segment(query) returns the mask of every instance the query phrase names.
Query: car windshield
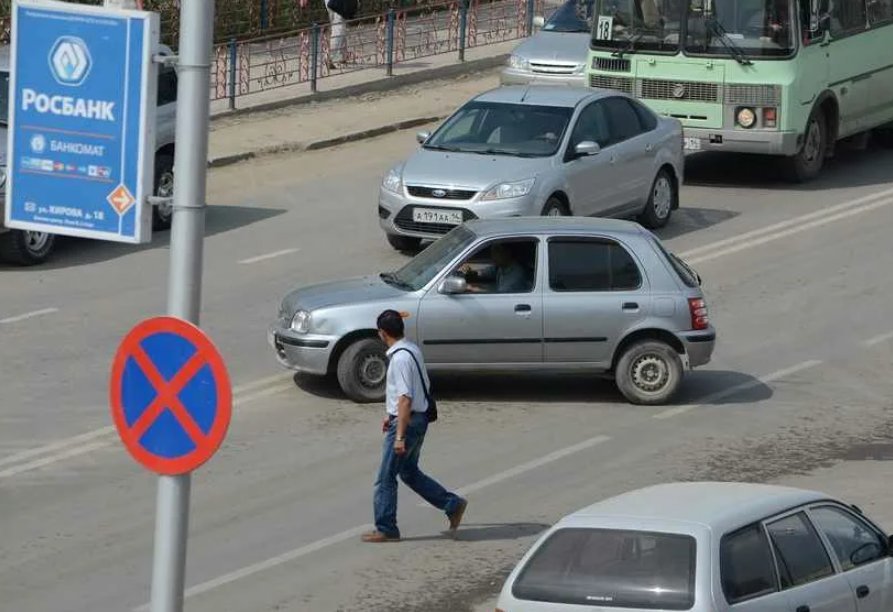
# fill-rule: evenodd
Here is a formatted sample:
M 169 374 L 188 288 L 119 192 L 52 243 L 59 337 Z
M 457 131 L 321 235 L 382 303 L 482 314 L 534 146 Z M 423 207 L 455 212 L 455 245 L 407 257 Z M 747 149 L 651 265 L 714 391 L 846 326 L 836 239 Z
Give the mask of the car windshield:
M 382 279 L 389 284 L 414 291 L 421 289 L 425 286 L 446 266 L 450 263 L 476 239 L 476 235 L 470 230 L 464 226 L 458 226 L 417 255 L 396 272 L 383 274 Z
M 558 149 L 573 112 L 573 108 L 473 101 L 464 106 L 440 127 L 423 147 L 428 150 L 434 150 L 525 157 L 542 157 L 554 155 Z
M 676 52 L 679 46 L 684 4 L 681 0 L 598 0 L 597 9 L 592 31 L 592 49 L 609 49 L 621 54 L 639 51 L 664 52 Z
M 671 610 L 688 610 L 694 605 L 695 541 L 691 536 L 626 530 L 570 528 L 556 530 L 534 554 L 519 575 L 512 588 L 515 597 L 523 600 L 586 606 Z
M 557 9 L 550 17 L 542 28 L 543 31 L 569 33 L 577 32 L 582 33 L 588 33 L 591 29 L 591 21 L 593 0 L 569 0 Z
M 8 71 L 0 71 L 0 125 L 8 125 L 9 89 L 9 79 L 10 75 Z
M 792 54 L 795 48 L 794 16 L 795 12 L 791 0 L 691 0 L 688 17 L 685 50 L 690 53 L 715 55 L 742 54 L 749 56 L 786 56 Z

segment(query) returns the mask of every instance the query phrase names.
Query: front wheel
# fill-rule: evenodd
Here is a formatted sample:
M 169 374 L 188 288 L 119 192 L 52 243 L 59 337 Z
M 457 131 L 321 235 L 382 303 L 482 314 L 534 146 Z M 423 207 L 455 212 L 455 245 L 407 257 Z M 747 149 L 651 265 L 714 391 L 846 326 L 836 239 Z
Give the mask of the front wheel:
M 358 403 L 369 403 L 382 401 L 385 396 L 385 391 L 387 368 L 386 346 L 381 341 L 375 338 L 366 338 L 357 341 L 347 347 L 338 360 L 337 369 L 337 377 L 340 387 L 348 398 Z
M 174 191 L 174 157 L 169 155 L 160 155 L 156 158 L 154 192 L 156 196 L 160 198 L 172 198 Z M 171 199 L 166 202 L 153 207 L 153 230 L 159 231 L 171 228 L 173 212 L 173 204 Z
M 666 168 L 662 168 L 658 173 L 652 185 L 648 201 L 645 208 L 639 217 L 639 222 L 648 229 L 657 229 L 666 226 L 669 221 L 673 209 L 678 206 L 678 187 L 673 177 Z
M 667 403 L 675 394 L 680 386 L 683 374 L 683 367 L 679 354 L 670 346 L 656 339 L 636 343 L 627 348 L 618 361 L 615 374 L 616 386 L 629 402 L 639 405 L 662 405 Z
M 817 177 L 823 167 L 828 145 L 827 122 L 823 112 L 819 111 L 812 115 L 808 121 L 803 143 L 798 153 L 788 159 L 788 174 L 790 179 L 795 182 L 807 182 Z
M 547 201 L 543 208 L 542 215 L 552 217 L 568 216 L 569 214 L 568 208 L 562 200 L 552 195 Z
M 45 232 L 13 230 L 0 235 L 0 258 L 15 264 L 27 266 L 41 264 L 49 258 L 54 248 L 56 236 Z

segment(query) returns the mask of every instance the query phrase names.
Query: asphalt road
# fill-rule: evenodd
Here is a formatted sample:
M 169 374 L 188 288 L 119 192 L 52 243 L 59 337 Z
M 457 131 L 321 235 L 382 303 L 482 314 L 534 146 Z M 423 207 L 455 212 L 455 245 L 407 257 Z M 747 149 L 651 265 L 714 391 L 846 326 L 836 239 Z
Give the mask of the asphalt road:
M 237 399 L 229 437 L 217 457 L 194 476 L 188 572 L 189 612 L 376 610 L 463 611 L 493 595 L 506 571 L 542 529 L 565 513 L 620 491 L 659 481 L 700 478 L 774 480 L 868 454 L 869 449 L 893 438 L 891 362 L 893 358 L 893 279 L 889 229 L 893 224 L 893 151 L 842 154 L 815 184 L 793 187 L 781 181 L 773 161 L 699 155 L 690 159 L 682 209 L 662 234 L 673 250 L 686 256 L 702 275 L 720 340 L 712 365 L 691 375 L 679 400 L 669 408 L 627 406 L 610 384 L 579 377 L 436 377 L 442 417 L 429 436 L 423 464 L 440 480 L 467 493 L 471 505 L 459 541 L 443 539 L 444 519 L 403 490 L 399 517 L 406 542 L 391 546 L 363 546 L 356 538 L 371 519 L 371 486 L 379 454 L 381 408 L 352 405 L 326 382 L 296 379 L 280 371 L 266 343 L 265 329 L 285 291 L 295 285 L 393 268 L 405 259 L 388 248 L 377 227 L 374 196 L 380 175 L 415 146 L 410 132 L 321 152 L 273 158 L 212 172 L 202 322 L 227 358 Z M 0 268 L 0 534 L 0 602 L 3 610 L 85 612 L 134 610 L 148 601 L 155 499 L 155 479 L 134 465 L 111 432 L 106 397 L 109 364 L 119 339 L 138 319 L 164 312 L 168 253 L 165 234 L 145 249 L 65 240 L 52 264 L 39 269 Z

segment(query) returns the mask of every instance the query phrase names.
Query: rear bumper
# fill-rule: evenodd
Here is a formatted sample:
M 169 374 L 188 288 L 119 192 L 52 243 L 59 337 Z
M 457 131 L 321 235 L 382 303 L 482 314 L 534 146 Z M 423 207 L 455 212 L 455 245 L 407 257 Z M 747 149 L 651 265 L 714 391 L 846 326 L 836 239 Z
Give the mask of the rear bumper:
M 700 151 L 722 151 L 759 154 L 790 156 L 794 155 L 799 151 L 800 141 L 799 135 L 794 132 L 783 132 L 759 130 L 750 131 L 731 129 L 709 129 L 684 127 L 684 138 L 697 138 L 700 142 Z
M 707 364 L 711 360 L 715 345 L 716 339 L 716 333 L 714 329 L 704 330 L 705 331 L 689 332 L 680 335 L 680 339 L 683 343 L 690 368 L 698 367 Z

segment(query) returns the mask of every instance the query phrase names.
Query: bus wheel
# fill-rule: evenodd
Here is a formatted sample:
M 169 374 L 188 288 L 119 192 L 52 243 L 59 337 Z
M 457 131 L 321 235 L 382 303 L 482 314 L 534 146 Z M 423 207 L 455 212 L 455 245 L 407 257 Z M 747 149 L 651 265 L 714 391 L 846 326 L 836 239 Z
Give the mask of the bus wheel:
M 788 159 L 790 179 L 796 182 L 807 182 L 817 177 L 823 166 L 827 148 L 827 121 L 822 111 L 817 111 L 809 119 L 802 145 L 798 153 Z
M 883 146 L 889 148 L 893 148 L 893 124 L 876 129 L 875 134 L 877 142 Z

